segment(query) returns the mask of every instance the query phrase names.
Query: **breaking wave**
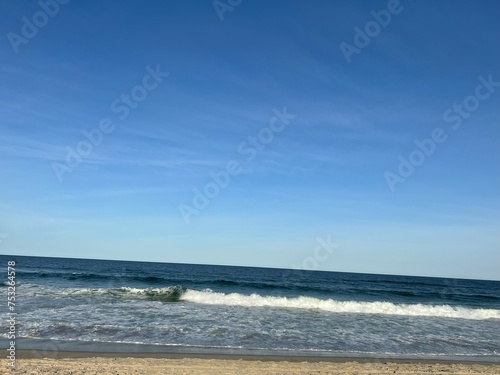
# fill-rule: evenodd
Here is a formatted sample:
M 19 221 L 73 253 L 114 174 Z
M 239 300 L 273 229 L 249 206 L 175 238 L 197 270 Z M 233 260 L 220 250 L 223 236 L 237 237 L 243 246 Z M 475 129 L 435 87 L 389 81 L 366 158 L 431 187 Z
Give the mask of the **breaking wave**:
M 121 288 L 123 292 L 143 295 L 152 299 L 170 302 L 184 301 L 201 304 L 252 307 L 268 307 L 318 310 L 337 313 L 381 314 L 386 315 L 419 316 L 467 319 L 473 320 L 500 319 L 500 310 L 492 309 L 475 309 L 457 306 L 443 305 L 403 304 L 397 304 L 389 302 L 375 302 L 341 301 L 330 299 L 321 299 L 303 296 L 297 297 L 286 297 L 264 296 L 256 294 L 246 295 L 238 293 L 222 293 L 209 290 L 200 291 L 184 288 L 179 285 L 165 288 L 151 288 L 147 289 Z
M 417 304 L 401 304 L 384 301 L 373 301 L 369 302 L 357 301 L 344 301 L 332 299 L 322 299 L 305 296 L 294 297 L 264 296 L 257 294 L 224 293 L 213 291 L 209 289 L 201 290 L 188 289 L 179 285 L 161 288 L 134 288 L 130 287 L 112 288 L 100 288 L 96 289 L 88 288 L 57 290 L 52 289 L 43 291 L 37 289 L 37 294 L 54 294 L 58 297 L 97 294 L 101 295 L 126 296 L 162 302 L 186 302 L 209 305 L 216 305 L 252 307 L 287 308 L 294 309 L 317 310 L 334 313 L 353 314 L 374 314 L 389 315 L 435 317 L 475 320 L 500 319 L 500 309 L 470 308 L 461 306 Z
M 111 290 L 111 292 L 124 293 L 140 295 L 147 297 L 148 299 L 161 301 L 168 302 L 175 302 L 179 301 L 181 297 L 186 291 L 185 287 L 179 286 L 170 286 L 172 287 L 158 288 L 149 288 L 145 289 L 124 287 L 122 288 Z

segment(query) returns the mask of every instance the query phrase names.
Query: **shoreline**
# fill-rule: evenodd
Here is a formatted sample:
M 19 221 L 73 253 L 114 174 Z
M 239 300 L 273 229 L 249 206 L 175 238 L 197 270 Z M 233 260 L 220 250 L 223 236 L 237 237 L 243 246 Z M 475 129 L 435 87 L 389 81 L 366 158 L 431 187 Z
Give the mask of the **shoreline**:
M 131 343 L 92 342 L 73 340 L 60 340 L 25 338 L 18 338 L 16 346 L 16 356 L 18 360 L 42 359 L 40 358 L 55 359 L 115 358 L 160 359 L 176 360 L 189 359 L 235 361 L 287 362 L 292 363 L 303 362 L 316 363 L 320 362 L 337 363 L 355 362 L 362 363 L 382 363 L 387 362 L 401 364 L 442 364 L 446 365 L 455 364 L 471 364 L 500 365 L 500 356 L 453 356 L 410 355 L 382 353 L 314 352 L 275 350 L 235 348 L 193 347 Z M 8 340 L 0 339 L 0 347 L 8 348 Z
M 416 364 L 473 365 L 500 366 L 500 361 L 486 361 L 454 359 L 407 358 L 353 356 L 351 357 L 347 356 L 281 355 L 266 354 L 202 353 L 172 352 L 167 351 L 161 352 L 113 352 L 54 350 L 17 349 L 16 354 L 17 360 L 46 359 L 77 359 L 100 358 L 125 358 L 158 359 L 176 360 L 189 359 L 214 360 L 237 361 L 283 362 L 305 362 L 316 363 L 320 362 L 343 363 L 355 362 L 368 364 L 373 363 Z
M 169 353 L 91 352 L 18 350 L 14 373 L 22 375 L 78 375 L 82 374 L 111 375 L 162 375 L 166 374 L 193 375 L 285 375 L 313 375 L 388 375 L 392 374 L 405 375 L 496 375 L 500 373 L 500 363 L 478 363 L 436 360 L 328 357 L 300 357 L 222 354 Z M 9 369 L 7 359 L 0 359 L 1 372 Z

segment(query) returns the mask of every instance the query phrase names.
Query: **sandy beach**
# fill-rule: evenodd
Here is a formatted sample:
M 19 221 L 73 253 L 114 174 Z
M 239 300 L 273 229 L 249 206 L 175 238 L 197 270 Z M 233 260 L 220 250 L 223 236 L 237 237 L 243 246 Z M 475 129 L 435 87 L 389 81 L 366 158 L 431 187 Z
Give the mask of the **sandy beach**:
M 151 357 L 147 354 L 127 354 L 108 353 L 98 357 L 93 357 L 86 353 L 58 353 L 50 358 L 36 358 L 27 351 L 16 361 L 16 374 L 104 374 L 123 375 L 156 374 L 194 374 L 205 375 L 228 374 L 333 374 L 343 375 L 352 374 L 448 374 L 468 374 L 500 374 L 500 364 L 417 361 L 389 360 L 328 358 L 324 359 L 313 358 L 309 359 L 297 358 L 233 357 L 229 356 L 212 358 L 206 355 L 201 358 L 189 356 L 185 358 L 179 355 L 158 355 Z M 6 360 L 2 359 L 1 373 L 10 373 Z

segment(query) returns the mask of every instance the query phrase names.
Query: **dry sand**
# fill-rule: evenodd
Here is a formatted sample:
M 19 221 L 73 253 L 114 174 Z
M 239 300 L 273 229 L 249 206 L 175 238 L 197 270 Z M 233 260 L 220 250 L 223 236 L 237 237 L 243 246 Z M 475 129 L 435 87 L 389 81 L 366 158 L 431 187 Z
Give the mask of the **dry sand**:
M 236 374 L 240 375 L 267 374 L 279 375 L 292 374 L 316 375 L 321 374 L 355 374 L 359 375 L 364 374 L 456 374 L 483 374 L 500 374 L 500 364 L 452 363 L 444 363 L 418 362 L 402 363 L 378 361 L 366 362 L 356 362 L 351 359 L 338 362 L 324 362 L 318 361 L 306 362 L 274 360 L 184 358 L 183 359 L 163 358 L 127 357 L 118 355 L 114 357 L 66 358 L 34 358 L 18 359 L 16 363 L 16 370 L 12 373 L 7 366 L 7 360 L 1 360 L 0 374 L 69 374 L 73 375 L 82 374 L 103 374 L 124 375 L 135 374 L 194 374 L 205 375 Z

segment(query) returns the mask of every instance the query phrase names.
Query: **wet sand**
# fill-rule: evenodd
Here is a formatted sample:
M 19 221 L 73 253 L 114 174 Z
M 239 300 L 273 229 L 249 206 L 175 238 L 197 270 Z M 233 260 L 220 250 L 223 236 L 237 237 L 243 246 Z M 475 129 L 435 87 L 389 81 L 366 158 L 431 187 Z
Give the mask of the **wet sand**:
M 447 361 L 417 360 L 395 360 L 359 358 L 288 357 L 270 356 L 257 356 L 172 354 L 164 353 L 106 353 L 66 352 L 44 353 L 44 358 L 40 358 L 40 351 L 19 351 L 16 363 L 16 374 L 73 374 L 111 374 L 115 375 L 164 374 L 194 374 L 205 375 L 228 374 L 248 375 L 265 374 L 326 374 L 346 375 L 363 374 L 455 374 L 459 375 L 482 374 L 486 375 L 500 374 L 500 364 Z M 0 373 L 10 373 L 7 360 L 2 358 Z

